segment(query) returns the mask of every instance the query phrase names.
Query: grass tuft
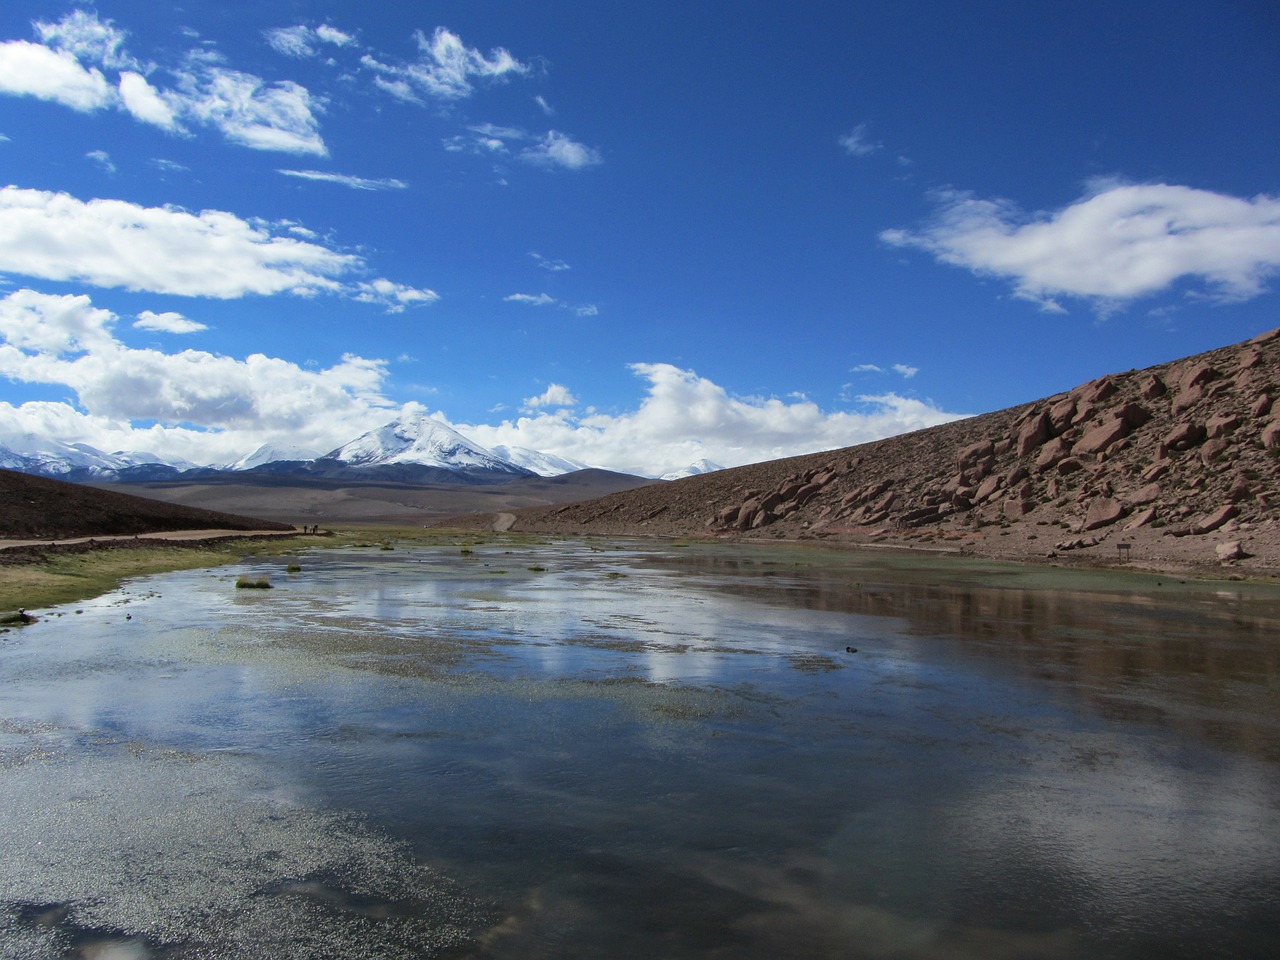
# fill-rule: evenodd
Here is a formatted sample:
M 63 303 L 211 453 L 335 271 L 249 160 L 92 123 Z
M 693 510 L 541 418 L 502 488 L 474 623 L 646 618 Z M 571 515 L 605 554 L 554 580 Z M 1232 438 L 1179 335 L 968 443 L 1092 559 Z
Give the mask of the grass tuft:
M 242 574 L 236 581 L 236 587 L 246 589 L 271 589 L 273 586 L 266 576 L 252 577 L 246 574 Z

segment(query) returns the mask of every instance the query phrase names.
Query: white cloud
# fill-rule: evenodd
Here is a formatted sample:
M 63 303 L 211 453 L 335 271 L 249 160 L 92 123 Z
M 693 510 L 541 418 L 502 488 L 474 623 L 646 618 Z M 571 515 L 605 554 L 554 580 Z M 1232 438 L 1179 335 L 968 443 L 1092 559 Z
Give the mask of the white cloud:
M 869 363 L 864 363 L 853 367 L 851 372 L 859 373 L 866 372 L 870 372 L 879 373 L 883 372 L 883 368 L 875 364 Z
M 935 220 L 918 230 L 887 230 L 880 237 L 890 245 L 923 249 L 943 262 L 1011 280 L 1016 295 L 1060 311 L 1056 296 L 1081 297 L 1103 310 L 1116 304 L 1165 291 L 1181 281 L 1198 280 L 1207 284 L 1211 296 L 1228 302 L 1249 299 L 1263 292 L 1267 280 L 1280 268 L 1280 199 L 1263 195 L 1248 200 L 1187 187 L 1161 184 L 1135 185 L 1098 182 L 1091 193 L 1060 210 L 1027 215 L 1006 200 L 983 200 L 960 192 L 943 195 Z
M 406 68 L 406 77 L 430 95 L 444 99 L 467 98 L 473 91 L 472 78 L 490 79 L 502 77 L 507 74 L 522 74 L 528 72 L 528 67 L 517 60 L 503 48 L 494 48 L 486 58 L 478 49 L 466 47 L 458 36 L 444 27 L 438 27 L 429 39 L 421 32 L 414 34 L 422 56 L 418 62 Z
M 319 133 L 319 125 L 313 109 L 316 105 L 305 87 L 291 81 L 284 81 L 268 84 L 259 77 L 217 65 L 202 58 L 195 58 L 180 78 L 181 101 L 184 114 L 221 131 L 229 140 L 254 149 L 326 156 L 328 151 Z
M 319 449 L 331 449 L 394 416 L 394 408 L 381 393 L 387 375 L 386 362 L 349 355 L 328 369 L 308 370 L 286 361 L 254 353 L 243 360 L 189 349 L 174 354 L 126 348 L 111 333 L 117 318 L 111 312 L 94 307 L 87 296 L 51 296 L 24 288 L 0 300 L 0 375 L 24 382 L 64 385 L 75 391 L 79 406 L 63 403 L 0 404 L 0 444 L 27 433 L 114 450 L 150 450 L 207 464 L 241 457 L 266 441 L 283 441 Z M 138 428 L 133 421 L 158 422 L 154 427 Z
M 535 295 L 519 293 L 505 296 L 503 301 L 523 303 L 534 306 L 542 306 L 555 304 L 559 303 L 556 299 L 545 293 Z
M 549 259 L 534 251 L 530 251 L 529 255 L 540 268 L 552 272 L 558 272 L 567 271 L 571 269 L 570 265 L 565 261 L 556 259 Z
M 11 446 L 25 434 L 89 444 L 104 450 L 147 450 L 200 463 L 225 462 L 244 455 L 265 442 L 283 442 L 327 451 L 394 417 L 397 411 L 383 393 L 388 374 L 386 361 L 349 355 L 328 369 L 310 370 L 284 360 L 256 354 L 240 359 L 190 349 L 173 353 L 125 347 L 112 333 L 118 317 L 93 305 L 88 296 L 55 296 L 23 288 L 0 300 L 0 376 L 23 382 L 59 385 L 74 391 L 76 403 L 0 404 L 0 444 Z M 457 425 L 464 434 L 485 446 L 501 444 L 527 447 L 626 472 L 659 475 L 704 457 L 729 466 L 850 445 L 957 419 L 932 405 L 893 394 L 861 397 L 862 412 L 825 412 L 810 400 L 742 399 L 688 370 L 657 362 L 630 367 L 648 386 L 635 410 L 605 415 L 589 407 L 579 417 L 572 409 L 579 401 L 566 386 L 554 383 L 523 404 L 532 415 L 494 425 Z M 179 327 L 180 315 L 143 313 L 137 322 Z
M 109 69 L 137 68 L 137 62 L 123 50 L 127 33 L 115 27 L 113 21 L 100 21 L 96 14 L 81 10 L 77 10 L 67 14 L 59 23 L 37 22 L 33 25 L 41 41 L 51 48 L 69 53 L 81 62 L 91 62 Z
M 919 368 L 905 364 L 899 363 L 894 363 L 892 369 L 907 379 L 913 378 L 919 371 Z
M 305 58 L 317 56 L 319 43 L 327 43 L 341 47 L 354 43 L 354 37 L 329 25 L 324 25 L 314 28 L 302 25 L 292 27 L 278 28 L 266 31 L 264 35 L 268 43 L 278 52 L 284 55 L 296 58 Z
M 537 95 L 533 98 L 535 102 L 545 115 L 550 116 L 555 116 L 555 109 L 548 103 L 544 97 L 540 95 Z
M 399 179 L 389 178 L 373 179 L 341 174 L 310 170 L 277 169 L 277 172 L 283 175 L 312 181 L 332 183 L 355 189 L 370 191 L 405 189 L 409 184 Z
M 138 314 L 138 319 L 134 322 L 133 327 L 145 330 L 175 334 L 186 334 L 198 332 L 208 329 L 207 325 L 190 319 L 177 312 L 168 312 L 157 314 L 147 309 Z
M 413 287 L 393 282 L 384 278 L 380 278 L 376 280 L 356 283 L 351 295 L 356 301 L 379 304 L 386 307 L 388 312 L 395 313 L 403 312 L 408 306 L 429 304 L 439 299 L 439 295 L 433 290 Z
M 114 92 L 99 69 L 82 67 L 72 54 L 25 41 L 0 42 L 0 92 L 18 96 L 30 96 L 59 103 L 84 113 L 104 108 L 114 102 Z
M 675 470 L 703 457 L 730 466 L 857 444 L 954 420 L 960 418 L 924 402 L 891 393 L 857 398 L 867 408 L 859 412 L 824 412 L 814 402 L 735 398 L 716 384 L 691 372 L 666 363 L 637 363 L 630 368 L 648 383 L 647 394 L 636 410 L 618 414 L 588 413 L 579 417 L 566 410 L 544 411 L 493 426 L 462 424 L 456 428 L 483 445 L 524 446 L 623 472 L 653 475 Z
M 599 151 L 586 146 L 555 130 L 550 130 L 536 143 L 520 152 L 519 158 L 534 165 L 550 168 L 557 167 L 574 170 L 581 169 L 602 163 L 603 159 Z
M 120 75 L 118 90 L 124 107 L 136 119 L 172 132 L 180 132 L 182 128 L 178 121 L 174 108 L 142 75 L 134 72 L 125 72 Z
M 97 199 L 84 202 L 67 194 L 8 187 L 0 189 L 0 272 L 52 280 L 85 282 L 95 286 L 224 299 L 284 293 L 303 296 L 330 293 L 382 304 L 394 311 L 436 299 L 436 294 L 384 280 L 343 280 L 366 271 L 366 263 L 358 256 L 272 232 L 271 224 L 249 223 L 225 211 L 207 210 L 196 214 L 172 207 L 144 207 L 118 200 Z M 279 225 L 292 231 L 294 224 Z
M 577 400 L 568 388 L 560 384 L 553 383 L 540 395 L 524 399 L 523 404 L 526 410 L 530 410 L 545 407 L 571 407 L 577 404 Z
M 577 315 L 583 317 L 589 317 L 598 315 L 599 311 L 596 304 L 574 305 L 553 297 L 545 293 L 535 295 L 518 293 L 504 297 L 504 301 L 509 302 L 523 303 L 531 306 L 555 306 L 559 308 L 573 311 Z
M 86 153 L 86 158 L 91 160 L 98 164 L 101 169 L 110 174 L 116 173 L 117 169 L 109 154 L 103 150 L 96 150 Z
M 174 90 L 162 90 L 153 85 L 138 62 L 124 51 L 125 33 L 92 13 L 76 11 L 57 23 L 34 24 L 43 44 L 20 41 L 0 42 L 0 93 L 51 100 L 84 112 L 110 107 L 124 110 L 138 120 L 178 134 L 187 132 L 184 122 L 211 126 L 231 141 L 254 149 L 327 156 L 316 115 L 323 105 L 313 100 L 306 88 L 290 81 L 268 83 L 258 76 L 226 68 L 217 54 L 201 48 L 188 52 L 183 62 L 171 70 L 178 82 Z M 115 86 L 103 74 L 102 69 L 120 72 Z
M 868 132 L 868 124 L 860 123 L 847 133 L 838 138 L 838 142 L 849 155 L 857 157 L 867 156 L 883 148 L 883 143 L 870 139 Z

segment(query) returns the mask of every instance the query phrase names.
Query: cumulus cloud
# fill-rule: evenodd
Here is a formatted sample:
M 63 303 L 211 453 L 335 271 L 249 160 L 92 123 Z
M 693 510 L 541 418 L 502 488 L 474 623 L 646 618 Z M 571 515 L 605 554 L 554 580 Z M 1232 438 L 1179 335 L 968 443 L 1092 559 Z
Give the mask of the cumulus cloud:
M 157 314 L 147 309 L 138 314 L 138 319 L 133 323 L 134 328 L 157 332 L 164 332 L 174 334 L 188 334 L 202 331 L 208 329 L 207 325 L 190 319 L 179 313 L 171 311 Z
M 127 71 L 121 74 L 118 86 L 120 97 L 125 109 L 136 119 L 171 132 L 180 132 L 182 128 L 178 120 L 174 105 L 165 99 L 141 74 Z
M 311 170 L 278 169 L 277 172 L 283 175 L 312 181 L 332 183 L 360 190 L 373 191 L 406 189 L 409 185 L 404 181 L 392 178 L 373 179 L 335 173 Z
M 225 211 L 207 210 L 197 214 L 173 207 L 144 207 L 121 200 L 97 199 L 85 202 L 64 193 L 8 187 L 0 189 L 0 272 L 51 280 L 85 282 L 94 286 L 223 299 L 287 293 L 302 296 L 329 293 L 382 304 L 393 310 L 437 299 L 434 293 L 383 280 L 346 280 L 365 272 L 365 262 L 358 256 L 274 232 L 269 224 L 251 223 Z
M 205 49 L 190 50 L 182 61 L 169 70 L 176 82 L 172 89 L 159 89 L 148 76 L 156 67 L 144 67 L 123 49 L 128 34 L 93 13 L 77 10 L 56 23 L 35 23 L 41 44 L 18 40 L 0 43 L 0 93 L 46 99 L 86 112 L 110 107 L 123 110 L 136 119 L 175 134 L 187 134 L 189 124 L 213 127 L 232 142 L 255 149 L 324 156 L 327 152 L 316 115 L 321 106 L 303 86 L 289 81 L 272 82 L 225 66 L 218 55 Z M 109 81 L 103 70 L 118 73 L 116 82 Z
M 926 402 L 889 393 L 859 398 L 862 410 L 828 412 L 809 400 L 748 399 L 731 396 L 725 389 L 691 371 L 663 363 L 636 363 L 630 369 L 647 383 L 646 395 L 636 410 L 615 414 L 588 411 L 580 416 L 566 409 L 546 410 L 495 425 L 459 424 L 455 428 L 485 446 L 505 445 L 527 447 L 632 474 L 661 475 L 703 458 L 731 466 L 856 444 L 960 419 Z
M 551 130 L 541 137 L 537 142 L 521 151 L 519 158 L 536 166 L 576 170 L 597 165 L 603 162 L 601 154 L 593 148 L 588 147 L 555 130 Z
M 919 372 L 919 368 L 905 364 L 899 363 L 894 363 L 892 369 L 906 379 L 912 378 Z
M 12 445 L 13 438 L 27 434 L 88 443 L 105 450 L 151 450 L 205 464 L 233 459 L 272 439 L 320 449 L 333 448 L 394 416 L 394 408 L 381 393 L 387 376 L 385 361 L 349 355 L 328 369 L 308 370 L 287 361 L 256 354 L 240 359 L 194 350 L 171 353 L 127 348 L 112 333 L 118 317 L 93 305 L 88 296 L 55 296 L 23 288 L 0 300 L 0 376 L 28 383 L 56 384 L 74 389 L 78 403 L 0 404 L 0 444 Z M 161 324 L 176 325 L 175 314 L 142 314 Z M 156 426 L 136 427 L 135 421 L 156 422 Z
M 25 435 L 90 444 L 104 450 L 149 451 L 202 463 L 229 462 L 270 441 L 328 450 L 394 418 L 398 409 L 386 399 L 387 362 L 350 355 L 327 369 L 306 369 L 286 360 L 253 354 L 242 359 L 194 350 L 129 349 L 113 333 L 119 318 L 82 295 L 51 295 L 23 288 L 0 299 L 0 378 L 67 387 L 75 393 L 76 402 L 0 404 L 0 444 L 20 450 Z M 630 368 L 647 386 L 638 408 L 618 413 L 573 410 L 580 401 L 567 386 L 552 382 L 541 394 L 523 399 L 526 416 L 492 425 L 454 424 L 465 435 L 485 446 L 522 446 L 629 473 L 660 475 L 703 458 L 734 465 L 854 444 L 958 419 L 930 404 L 891 393 L 860 397 L 860 411 L 824 411 L 808 400 L 738 398 L 694 372 L 663 363 L 639 363 Z M 133 326 L 181 331 L 185 316 L 144 312 Z
M 528 410 L 545 407 L 571 407 L 577 404 L 577 400 L 568 388 L 560 384 L 553 383 L 541 394 L 534 397 L 526 398 L 523 402 L 524 407 Z
M 962 193 L 942 194 L 938 212 L 931 222 L 916 230 L 890 229 L 880 236 L 889 245 L 922 249 L 942 262 L 1009 280 L 1018 296 L 1060 312 L 1059 297 L 1078 297 L 1101 309 L 1168 290 L 1180 282 L 1202 282 L 1209 296 L 1220 301 L 1242 301 L 1262 294 L 1267 281 L 1280 267 L 1280 198 L 1265 196 L 1245 199 L 1182 186 L 1162 184 L 1133 185 L 1099 181 L 1090 193 L 1060 210 L 1026 215 L 1008 200 L 986 200 Z
M 82 112 L 88 112 L 104 108 L 113 102 L 113 91 L 100 69 L 83 67 L 70 52 L 53 50 L 45 46 L 24 41 L 0 42 L 0 92 L 17 96 L 30 96 L 55 102 Z
M 883 148 L 883 143 L 870 139 L 867 123 L 860 123 L 847 133 L 838 138 L 838 143 L 850 156 L 861 157 L 867 156 Z

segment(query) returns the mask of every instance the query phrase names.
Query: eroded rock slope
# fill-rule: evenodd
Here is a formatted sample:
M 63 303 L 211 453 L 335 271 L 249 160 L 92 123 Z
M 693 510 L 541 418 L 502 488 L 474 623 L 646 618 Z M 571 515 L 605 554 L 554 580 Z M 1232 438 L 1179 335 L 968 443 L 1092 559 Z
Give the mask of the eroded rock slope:
M 934 543 L 994 556 L 1062 556 L 1076 552 L 1136 559 L 1276 565 L 1280 520 L 1280 329 L 1244 343 L 1143 370 L 1108 375 L 1034 403 L 856 447 L 732 469 L 575 504 L 521 511 L 515 529 L 610 534 L 631 533 Z

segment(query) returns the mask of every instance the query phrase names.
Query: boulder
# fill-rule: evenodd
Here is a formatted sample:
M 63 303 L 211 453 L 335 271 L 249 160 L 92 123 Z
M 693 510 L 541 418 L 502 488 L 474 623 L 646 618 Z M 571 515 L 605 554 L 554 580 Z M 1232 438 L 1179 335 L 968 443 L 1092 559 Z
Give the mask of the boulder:
M 1141 506 L 1156 502 L 1160 497 L 1162 489 L 1159 483 L 1153 482 L 1144 486 L 1130 495 L 1128 499 L 1131 504 L 1137 506 Z
M 1057 437 L 1045 444 L 1041 449 L 1034 464 L 1038 471 L 1043 472 L 1061 461 L 1069 455 L 1071 450 L 1070 444 L 1061 437 Z
M 1230 441 L 1220 437 L 1209 440 L 1200 448 L 1200 460 L 1207 466 L 1212 464 L 1225 454 L 1230 447 Z
M 1111 525 L 1126 515 L 1126 508 L 1119 500 L 1109 497 L 1100 497 L 1091 502 L 1087 511 L 1082 529 L 1085 532 Z
M 1159 398 L 1167 393 L 1168 388 L 1164 381 L 1156 374 L 1152 374 L 1141 385 L 1141 394 L 1144 399 L 1151 400 Z
M 1123 528 L 1124 532 L 1138 529 L 1142 527 L 1150 525 L 1157 517 L 1157 508 L 1153 506 L 1149 506 L 1134 514 Z
M 1241 426 L 1243 421 L 1238 415 L 1227 413 L 1221 413 L 1211 416 L 1206 422 L 1205 427 L 1207 435 L 1210 439 L 1228 436 Z
M 1190 532 L 1194 534 L 1204 534 L 1217 530 L 1239 514 L 1239 508 L 1229 504 L 1221 507 L 1207 515 L 1197 522 L 1191 525 Z
M 1264 427 L 1261 433 L 1261 439 L 1266 449 L 1275 449 L 1280 448 L 1280 419 L 1274 419 Z
M 973 499 L 974 503 L 980 503 L 985 501 L 991 497 L 1003 484 L 1003 478 L 998 475 L 991 475 L 984 479 L 978 486 L 974 494 Z
M 1076 455 L 1083 454 L 1101 453 L 1113 444 L 1122 439 L 1130 432 L 1130 426 L 1121 415 L 1116 416 L 1089 430 L 1084 434 L 1072 450 Z
M 1070 426 L 1076 412 L 1076 402 L 1074 398 L 1068 397 L 1050 408 L 1048 414 L 1052 431 L 1054 435 L 1060 434 Z
M 1235 540 L 1216 544 L 1215 551 L 1217 557 L 1220 562 L 1230 562 L 1245 559 L 1249 556 L 1244 550 L 1240 541 Z
M 1019 456 L 1026 456 L 1049 439 L 1051 431 L 1051 422 L 1048 414 L 1042 413 L 1023 426 L 1018 435 L 1017 446 Z
M 1201 443 L 1205 439 L 1207 432 L 1203 426 L 1189 421 L 1183 421 L 1177 425 L 1165 435 L 1162 442 L 1168 449 L 1182 451 Z
M 1255 419 L 1259 419 L 1266 416 L 1271 410 L 1272 406 L 1272 398 L 1267 394 L 1263 393 L 1256 398 L 1250 409 L 1250 415 Z

